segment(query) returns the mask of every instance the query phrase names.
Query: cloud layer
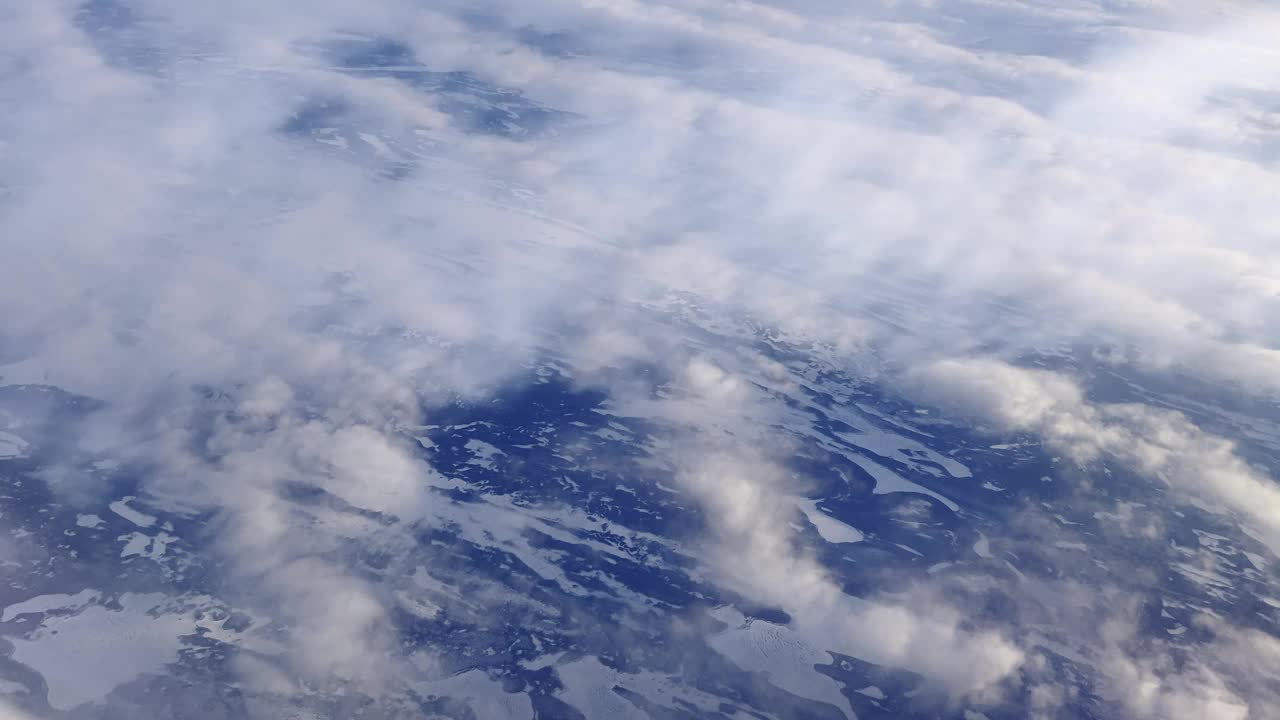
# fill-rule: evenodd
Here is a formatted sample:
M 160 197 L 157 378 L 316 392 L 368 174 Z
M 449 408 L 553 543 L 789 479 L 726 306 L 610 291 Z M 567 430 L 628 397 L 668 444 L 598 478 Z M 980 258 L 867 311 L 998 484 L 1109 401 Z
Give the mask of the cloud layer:
M 1062 711 L 1062 684 L 1035 681 L 1043 655 L 1016 621 L 1001 628 L 921 576 L 865 598 L 850 594 L 795 532 L 793 501 L 813 486 L 785 469 L 795 450 L 781 428 L 826 376 L 857 379 L 960 425 L 980 423 L 976 438 L 1028 438 L 1077 467 L 1068 497 L 1081 506 L 1119 512 L 1096 493 L 1112 467 L 1171 490 L 1177 506 L 1208 508 L 1274 549 L 1280 541 L 1280 494 L 1268 466 L 1280 369 L 1275 184 L 1279 15 L 1246 3 L 871 2 L 862 4 L 619 0 L 457 3 L 189 3 L 42 2 L 0 10 L 0 308 L 0 383 L 52 385 L 105 402 L 58 469 L 72 503 L 99 492 L 76 474 L 84 457 L 110 454 L 137 471 L 150 502 L 210 522 L 210 556 L 248 602 L 279 619 L 290 673 L 362 686 L 416 673 L 393 639 L 394 586 L 340 558 L 351 544 L 400 552 L 441 521 L 455 483 L 430 466 L 408 434 L 450 401 L 485 403 L 551 353 L 631 416 L 689 431 L 665 465 L 706 518 L 700 563 L 733 593 L 786 611 L 808 643 L 927 676 L 952 703 Z M 1128 610 L 1089 639 L 1116 702 L 1135 717 L 1267 717 L 1276 688 L 1239 668 L 1277 661 L 1272 635 L 1205 615 L 1205 659 L 1180 665 L 1168 647 L 1139 648 Z M 350 525 L 300 512 L 288 493 L 300 482 L 368 515 Z M 1042 601 L 1058 584 L 1016 588 L 1012 620 L 1070 612 Z M 1134 380 L 1123 399 L 1104 397 L 1107 374 Z M 804 349 L 808 368 L 784 358 L 781 347 Z M 1063 541 L 1047 529 L 1036 536 L 1045 549 Z

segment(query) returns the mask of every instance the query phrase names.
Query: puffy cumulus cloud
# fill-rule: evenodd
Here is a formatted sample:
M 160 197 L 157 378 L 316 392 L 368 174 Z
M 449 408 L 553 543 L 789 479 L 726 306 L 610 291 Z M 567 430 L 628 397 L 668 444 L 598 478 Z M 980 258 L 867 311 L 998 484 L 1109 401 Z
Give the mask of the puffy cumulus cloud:
M 700 356 L 689 360 L 684 388 L 698 404 L 701 414 L 683 414 L 678 418 L 702 432 L 700 439 L 676 453 L 676 479 L 701 503 L 709 517 L 710 547 L 706 570 L 756 602 L 783 608 L 793 619 L 793 629 L 815 648 L 848 654 L 887 666 L 904 667 L 920 672 L 954 698 L 989 699 L 998 696 L 998 685 L 1017 670 L 1023 659 L 1022 649 L 993 629 L 963 629 L 963 614 L 925 586 L 897 598 L 863 599 L 848 595 L 826 567 L 797 541 L 794 522 L 797 512 L 794 499 L 807 491 L 803 481 L 768 459 L 786 453 L 777 440 L 750 431 L 762 424 L 759 418 L 743 419 L 749 405 L 757 403 L 746 380 Z
M 982 431 L 998 434 L 1029 433 L 1041 439 L 1050 452 L 1068 457 L 1084 470 L 1119 463 L 1138 476 L 1164 483 L 1182 499 L 1228 514 L 1243 524 L 1247 533 L 1275 549 L 1280 533 L 1275 509 L 1280 507 L 1280 490 L 1267 472 L 1241 458 L 1233 441 L 1199 429 L 1182 413 L 1138 404 L 1101 403 L 1089 399 L 1079 383 L 1064 373 L 1020 367 L 994 360 L 945 360 L 917 367 L 901 378 L 910 395 L 980 421 Z M 1021 626 L 1043 628 L 1055 638 L 1049 644 L 1034 636 L 1023 641 L 1030 647 L 1069 648 L 1068 657 L 1082 658 L 1102 673 L 1104 693 L 1134 718 L 1199 717 L 1223 718 L 1272 717 L 1278 696 L 1272 677 L 1278 662 L 1275 637 L 1236 619 L 1224 619 L 1211 612 L 1196 613 L 1190 624 L 1212 639 L 1189 648 L 1163 638 L 1153 638 L 1139 626 L 1147 579 L 1130 588 L 1082 587 L 1071 582 L 1039 580 L 1020 586 L 1016 601 Z M 1074 506 L 1102 508 L 1097 515 L 1123 524 L 1122 535 L 1167 543 L 1167 530 L 1135 518 L 1133 505 L 1095 496 L 1086 482 L 1068 490 Z M 1030 680 L 1031 695 L 1043 717 L 1056 717 L 1077 700 L 1070 685 Z M 1221 560 L 1204 549 L 1190 555 L 1201 571 L 1214 573 Z M 1029 543 L 1050 543 L 1059 532 L 1041 527 L 1032 533 Z M 1151 569 L 1135 566 L 1133 578 L 1141 578 Z
M 400 664 L 390 632 L 391 589 L 368 579 L 340 558 L 344 546 L 354 542 L 369 549 L 411 546 L 404 532 L 431 507 L 427 489 L 440 483 L 440 477 L 403 445 L 403 437 L 386 425 L 396 419 L 394 403 L 375 404 L 376 392 L 361 396 L 362 412 L 374 412 L 381 422 L 376 427 L 333 404 L 315 407 L 277 378 L 269 378 L 243 391 L 243 398 L 227 407 L 189 407 L 153 416 L 147 429 L 155 434 L 143 441 L 133 440 L 126 458 L 151 465 L 155 477 L 145 485 L 153 503 L 185 515 L 209 516 L 208 558 L 225 569 L 224 590 L 229 599 L 279 627 L 285 644 L 272 651 L 273 661 L 310 683 L 336 678 L 376 692 Z M 319 491 L 348 507 L 374 513 L 382 522 L 298 505 L 291 496 Z M 107 415 L 103 422 L 120 422 L 120 415 Z M 386 520 L 398 520 L 406 524 L 389 527 Z
M 1278 662 L 1276 638 L 1256 630 L 1237 627 L 1220 618 L 1200 613 L 1192 621 L 1197 630 L 1209 632 L 1212 639 L 1190 651 L 1167 639 L 1154 638 L 1138 629 L 1137 619 L 1140 613 L 1134 597 L 1113 588 L 1084 588 L 1060 585 L 1045 588 L 1090 608 L 1094 620 L 1088 627 L 1072 620 L 1071 627 L 1082 628 L 1066 643 L 1089 657 L 1104 678 L 1104 692 L 1129 716 L 1137 718 L 1212 718 L 1220 720 L 1276 717 L 1277 692 L 1272 679 Z M 1048 718 L 1066 712 L 1070 688 L 1041 684 L 1042 701 L 1040 709 Z M 1106 597 L 1105 604 L 1096 604 L 1099 597 Z
M 1023 660 L 1022 650 L 995 630 L 962 630 L 963 614 L 927 592 L 913 592 L 900 599 L 862 599 L 847 595 L 825 567 L 798 545 L 792 524 L 797 510 L 789 499 L 796 489 L 784 483 L 785 473 L 748 448 L 726 447 L 684 464 L 678 478 L 705 505 L 715 537 L 709 570 L 752 600 L 781 608 L 793 617 L 793 627 L 812 647 L 847 654 L 891 667 L 904 667 L 921 673 L 956 698 L 983 699 L 998 696 L 997 685 L 1016 671 Z
M 1118 687 L 1128 688 L 1123 697 L 1125 705 L 1135 716 L 1146 718 L 1173 718 L 1189 720 L 1193 718 L 1213 718 L 1217 720 L 1242 720 L 1250 716 L 1250 706 L 1226 688 L 1221 678 L 1201 667 L 1169 677 L 1160 675 L 1148 659 L 1134 660 L 1130 658 L 1113 658 L 1105 667 Z
M 1233 441 L 1201 430 L 1179 412 L 1142 405 L 1091 402 L 1074 379 L 1057 372 L 1022 368 L 996 360 L 944 360 L 915 368 L 905 378 L 918 396 L 949 406 L 966 415 L 980 417 L 999 432 L 1030 432 L 1042 437 L 1049 447 L 1084 465 L 1102 459 L 1119 461 L 1142 475 L 1162 481 L 1180 492 L 1227 508 L 1260 529 L 1272 548 L 1280 547 L 1280 491 L 1273 478 L 1238 455 Z

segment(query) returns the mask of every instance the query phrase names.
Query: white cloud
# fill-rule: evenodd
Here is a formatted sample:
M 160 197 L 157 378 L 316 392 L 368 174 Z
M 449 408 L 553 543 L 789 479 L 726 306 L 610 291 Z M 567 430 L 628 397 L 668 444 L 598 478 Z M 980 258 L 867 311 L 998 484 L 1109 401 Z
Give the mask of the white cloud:
M 1274 155 L 1278 130 L 1266 96 L 1280 60 L 1269 44 L 1278 27 L 1274 14 L 1231 4 L 1049 2 L 881 2 L 857 4 L 614 0 L 608 2 L 377 3 L 132 3 L 138 23 L 122 36 L 78 22 L 72 3 L 29 3 L 0 11 L 0 188 L 0 353 L 3 382 L 51 382 L 113 403 L 89 439 L 157 470 L 148 492 L 174 505 L 219 513 L 224 554 L 296 623 L 296 652 L 318 671 L 351 675 L 361 658 L 382 650 L 380 589 L 314 557 L 341 535 L 295 523 L 280 486 L 297 476 L 358 507 L 415 518 L 433 472 L 398 443 L 397 425 L 416 423 L 419 397 L 479 393 L 520 371 L 539 346 L 551 345 L 589 371 L 653 362 L 676 378 L 680 394 L 633 403 L 642 412 L 707 430 L 732 428 L 744 443 L 769 438 L 773 406 L 689 328 L 736 329 L 749 317 L 844 367 L 903 368 L 920 394 L 1007 431 L 1031 432 L 1083 464 L 1106 458 L 1228 507 L 1280 544 L 1280 490 L 1223 439 L 1168 411 L 1091 400 L 1070 377 L 1011 366 L 1007 359 L 1072 343 L 1113 345 L 1115 363 L 1180 372 L 1242 394 L 1269 397 L 1280 391 Z M 856 654 L 921 669 L 960 694 L 993 686 L 1018 668 L 1024 652 L 997 633 L 959 631 L 960 617 L 919 591 L 917 606 L 854 602 L 790 539 L 788 505 L 769 451 L 717 450 L 713 458 L 685 464 L 685 482 L 712 512 L 725 579 L 793 610 L 813 638 L 832 633 Z M 465 92 L 341 69 L 319 49 L 343 32 L 401 41 L 424 66 L 519 90 L 534 101 L 572 113 L 544 134 L 475 133 L 459 101 Z M 1213 673 L 1168 683 L 1136 659 L 1115 667 L 1137 687 L 1133 712 L 1237 713 L 1240 704 Z M 231 392 L 238 419 L 197 434 L 191 385 Z M 317 122 L 359 126 L 341 141 L 281 130 L 319 98 L 346 112 Z M 531 46 L 526 33 L 560 34 L 565 53 Z
M 754 601 L 782 608 L 793 618 L 794 629 L 816 648 L 849 654 L 876 663 L 915 670 L 957 697 L 989 694 L 1022 663 L 1023 651 L 995 631 L 961 629 L 961 614 L 923 588 L 904 597 L 862 599 L 847 595 L 828 570 L 798 542 L 794 526 L 797 510 L 787 497 L 805 489 L 767 457 L 778 445 L 764 436 L 741 435 L 746 406 L 756 401 L 746 389 L 748 383 L 701 357 L 688 363 L 686 387 L 702 412 L 680 416 L 706 433 L 675 457 L 677 480 L 700 501 L 708 513 L 711 548 L 707 569 Z M 754 428 L 760 421 L 753 419 L 745 424 Z
M 1247 522 L 1257 524 L 1273 548 L 1280 548 L 1280 490 L 1272 478 L 1237 455 L 1233 441 L 1201 431 L 1181 413 L 1137 404 L 1094 403 L 1088 400 L 1079 386 L 1069 377 L 1050 371 L 1027 369 L 992 360 L 946 360 L 917 368 L 905 378 L 918 396 L 953 407 L 968 416 L 978 416 L 1001 432 L 1032 432 L 1043 438 L 1049 447 L 1083 465 L 1104 459 L 1117 461 L 1146 477 L 1159 479 L 1181 493 L 1227 507 Z
M 962 630 L 960 613 L 922 592 L 908 599 L 860 599 L 847 595 L 825 569 L 797 543 L 792 526 L 795 510 L 788 501 L 781 470 L 746 448 L 730 448 L 689 463 L 680 474 L 681 482 L 704 503 L 710 515 L 715 544 L 709 564 L 718 576 L 752 600 L 780 607 L 793 617 L 794 628 L 814 647 L 847 654 L 892 667 L 904 667 L 921 673 L 957 697 L 983 695 L 1016 670 L 1024 658 L 1021 649 L 995 632 Z

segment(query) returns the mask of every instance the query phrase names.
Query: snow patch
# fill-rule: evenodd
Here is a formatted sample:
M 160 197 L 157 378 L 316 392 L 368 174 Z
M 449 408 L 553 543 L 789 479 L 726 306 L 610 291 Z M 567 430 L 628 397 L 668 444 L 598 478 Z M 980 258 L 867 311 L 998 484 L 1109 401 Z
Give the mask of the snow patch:
M 884 700 L 888 697 L 881 689 L 876 686 L 872 685 L 854 691 L 867 697 L 877 700 Z
M 834 679 L 815 671 L 813 666 L 832 662 L 830 654 L 813 647 L 801 636 L 789 628 L 757 619 L 749 619 L 736 609 L 726 606 L 711 612 L 712 616 L 728 624 L 729 628 L 711 637 L 708 642 L 716 651 L 744 670 L 766 674 L 772 684 L 795 695 L 830 704 L 855 718 L 856 714 Z
M 158 560 L 164 555 L 168 545 L 179 539 L 162 531 L 154 537 L 138 532 L 133 532 L 117 538 L 125 541 L 125 546 L 122 550 L 120 557 L 140 556 L 147 557 L 153 560 Z
M 104 524 L 104 522 L 100 517 L 95 514 L 78 514 L 76 522 L 77 526 L 92 529 L 96 528 Z
M 160 672 L 166 664 L 176 659 L 182 636 L 196 631 L 195 620 L 184 614 L 150 614 L 167 598 L 163 594 L 125 594 L 119 597 L 120 610 L 110 610 L 100 605 L 92 605 L 71 616 L 50 616 L 25 638 L 11 638 L 14 659 L 41 674 L 48 686 L 48 702 L 54 709 L 64 711 L 103 698 L 116 687 L 144 674 Z
M 135 498 L 132 496 L 127 496 L 119 500 L 109 504 L 109 509 L 114 513 L 127 520 L 137 526 L 144 528 L 151 527 L 156 522 L 156 518 L 131 508 L 127 503 Z
M 8 622 L 23 614 L 41 614 L 54 610 L 61 610 L 76 609 L 96 600 L 99 594 L 97 590 L 85 589 L 74 595 L 62 594 L 50 594 L 38 596 L 6 607 L 0 617 L 0 622 Z
M 885 494 L 899 492 L 923 494 L 937 499 L 953 511 L 958 511 L 959 507 L 955 502 L 929 489 L 908 480 L 886 467 L 864 457 L 851 454 L 850 459 L 869 473 L 875 481 L 874 494 Z
M 992 557 L 989 540 L 986 536 L 979 532 L 979 540 L 974 543 L 973 548 L 974 553 L 983 558 L 988 559 Z
M 588 718 L 598 718 L 648 720 L 651 716 L 612 689 L 619 687 L 641 695 L 652 703 L 674 711 L 689 710 L 691 706 L 699 711 L 698 716 L 721 715 L 723 700 L 688 686 L 681 674 L 669 675 L 650 671 L 624 672 L 607 667 L 597 657 L 585 657 L 557 667 L 557 674 L 565 688 L 561 696 L 565 702 L 580 710 Z
M 828 515 L 817 508 L 817 500 L 797 500 L 796 505 L 803 512 L 822 538 L 828 542 L 836 544 L 860 542 L 864 540 L 864 534 L 857 529 Z
M 523 693 L 512 694 L 504 691 L 500 682 L 491 679 L 483 670 L 473 669 L 450 677 L 418 684 L 417 688 L 420 693 L 449 697 L 465 701 L 477 718 L 500 720 L 531 720 L 535 717 L 530 697 Z
M 473 454 L 473 458 L 467 462 L 468 464 L 480 466 L 488 470 L 494 470 L 496 467 L 492 459 L 505 454 L 501 449 L 487 442 L 476 439 L 470 439 L 465 444 L 465 448 Z

